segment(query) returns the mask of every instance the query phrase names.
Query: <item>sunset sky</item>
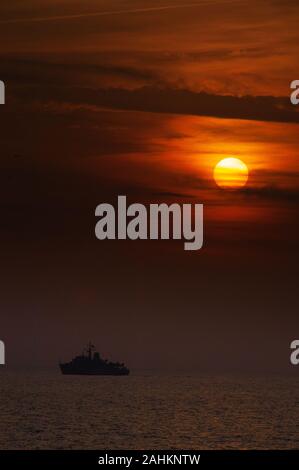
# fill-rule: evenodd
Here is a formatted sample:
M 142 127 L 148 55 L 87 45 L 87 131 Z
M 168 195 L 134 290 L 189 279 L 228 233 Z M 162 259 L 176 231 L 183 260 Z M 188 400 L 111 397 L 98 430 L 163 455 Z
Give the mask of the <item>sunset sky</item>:
M 2 297 L 1 332 L 13 364 L 19 366 L 52 365 L 80 350 L 90 338 L 106 356 L 126 361 L 132 367 L 210 370 L 288 370 L 289 342 L 299 334 L 297 280 L 298 273 L 299 133 L 299 108 L 290 104 L 290 82 L 298 78 L 299 8 L 297 0 L 207 0 L 188 2 L 165 0 L 25 0 L 2 0 L 0 8 L 0 78 L 6 84 L 6 104 L 0 108 L 1 141 Z M 126 194 L 130 202 L 204 203 L 204 248 L 198 252 L 184 253 L 181 242 L 100 242 L 94 237 L 95 207 L 102 202 L 116 203 L 119 194 Z M 240 158 L 249 169 L 248 184 L 236 192 L 218 188 L 213 178 L 214 166 L 226 157 Z

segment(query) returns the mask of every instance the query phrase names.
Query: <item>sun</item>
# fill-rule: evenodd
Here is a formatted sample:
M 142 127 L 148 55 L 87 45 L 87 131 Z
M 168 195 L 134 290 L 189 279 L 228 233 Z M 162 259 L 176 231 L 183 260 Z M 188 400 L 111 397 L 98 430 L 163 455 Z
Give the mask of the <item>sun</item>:
M 241 160 L 236 158 L 230 157 L 232 158 L 225 158 L 218 162 L 214 169 L 213 177 L 215 181 L 218 186 L 224 189 L 237 189 L 245 186 L 248 180 L 248 168 L 246 164 Z

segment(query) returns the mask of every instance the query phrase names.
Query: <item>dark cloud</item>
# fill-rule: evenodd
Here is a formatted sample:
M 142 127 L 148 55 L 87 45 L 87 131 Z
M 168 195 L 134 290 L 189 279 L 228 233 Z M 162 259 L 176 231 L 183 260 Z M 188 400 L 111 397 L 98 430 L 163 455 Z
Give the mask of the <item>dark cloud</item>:
M 78 82 L 78 78 L 88 74 L 95 76 L 112 76 L 125 79 L 138 80 L 144 81 L 151 80 L 158 80 L 157 76 L 154 72 L 147 69 L 137 68 L 127 65 L 119 65 L 108 63 L 78 63 L 80 62 L 69 63 L 60 59 L 62 61 L 50 61 L 35 59 L 17 59 L 13 57 L 10 58 L 2 57 L 0 68 L 1 78 L 5 81 L 11 84 L 17 83 L 19 85 L 34 84 L 59 83 Z
M 204 62 L 211 62 L 219 60 L 231 60 L 231 59 L 244 57 L 249 58 L 253 58 L 268 57 L 270 52 L 273 55 L 283 55 L 285 51 L 281 50 L 269 51 L 269 49 L 260 46 L 250 47 L 240 47 L 236 46 L 237 47 L 206 49 L 208 50 L 182 51 L 165 52 L 164 54 L 156 54 L 151 56 L 152 61 L 161 62 L 170 62 L 172 63 L 176 61 L 193 62 L 199 63 Z
M 271 186 L 267 185 L 269 186 L 264 186 L 259 188 L 253 187 L 248 186 L 240 190 L 239 190 L 241 194 L 246 196 L 251 197 L 268 200 L 272 202 L 279 201 L 277 202 L 298 203 L 299 201 L 299 189 L 294 189 L 284 188 L 276 186 Z
M 95 102 L 103 106 L 121 109 L 146 111 L 153 112 L 208 116 L 213 116 L 223 118 L 244 119 L 266 121 L 299 123 L 299 114 L 294 106 L 291 105 L 288 98 L 278 98 L 270 96 L 246 96 L 242 97 L 214 95 L 202 92 L 198 93 L 182 89 L 174 89 L 147 87 L 134 90 L 114 89 L 100 90 L 96 91 L 94 95 Z
M 206 116 L 212 116 L 220 118 L 243 119 L 248 120 L 293 123 L 299 123 L 299 114 L 297 108 L 290 103 L 289 98 L 268 96 L 229 96 L 209 94 L 204 92 L 195 92 L 184 89 L 178 89 L 146 86 L 132 90 L 117 88 L 99 89 L 68 87 L 49 87 L 45 89 L 41 87 L 28 87 L 22 90 L 16 91 L 20 98 L 40 100 L 44 101 L 51 100 L 99 106 L 114 109 L 161 113 Z
M 159 191 L 161 192 L 157 192 L 153 193 L 153 196 L 159 197 L 174 198 L 180 198 L 184 199 L 193 198 L 196 196 L 185 193 L 172 192 L 164 191 Z

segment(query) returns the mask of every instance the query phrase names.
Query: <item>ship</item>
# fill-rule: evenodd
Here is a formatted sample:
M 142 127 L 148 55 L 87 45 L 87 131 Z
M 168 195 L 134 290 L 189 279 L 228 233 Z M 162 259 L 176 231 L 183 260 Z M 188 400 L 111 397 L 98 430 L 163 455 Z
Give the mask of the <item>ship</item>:
M 67 363 L 60 363 L 59 366 L 61 371 L 63 375 L 99 375 L 122 376 L 129 375 L 130 371 L 123 363 L 115 362 L 111 362 L 105 359 L 102 359 L 99 353 L 95 350 L 95 346 L 89 342 L 88 347 L 83 350 L 82 355 L 77 356 Z

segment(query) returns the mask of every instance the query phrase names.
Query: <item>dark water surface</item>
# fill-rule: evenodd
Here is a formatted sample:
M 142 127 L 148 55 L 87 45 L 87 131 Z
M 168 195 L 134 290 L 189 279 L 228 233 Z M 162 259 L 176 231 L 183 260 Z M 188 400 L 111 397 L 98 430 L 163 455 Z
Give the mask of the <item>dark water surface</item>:
M 139 372 L 128 377 L 97 377 L 63 376 L 56 372 L 9 373 L 2 369 L 0 376 L 0 448 L 5 449 L 187 449 L 270 449 L 299 448 L 299 378 L 259 377 L 171 375 L 165 376 Z

